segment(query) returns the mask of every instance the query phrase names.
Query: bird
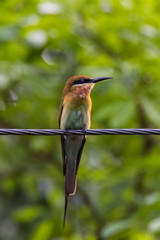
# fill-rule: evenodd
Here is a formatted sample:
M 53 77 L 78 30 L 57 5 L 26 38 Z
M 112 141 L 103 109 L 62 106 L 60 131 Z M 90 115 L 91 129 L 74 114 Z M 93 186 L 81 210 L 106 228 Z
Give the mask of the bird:
M 65 86 L 63 90 L 62 98 L 60 107 L 59 120 L 59 128 L 65 130 L 69 130 L 90 129 L 92 103 L 90 95 L 91 91 L 95 84 L 101 81 L 105 80 L 112 79 L 112 77 L 106 77 L 92 78 L 87 76 L 81 75 L 77 75 L 79 76 L 74 76 L 68 79 Z M 66 216 L 68 201 L 68 197 L 74 195 L 76 191 L 76 178 L 82 152 L 86 139 L 86 135 L 71 135 L 67 134 L 61 136 L 62 157 L 63 163 L 63 174 L 65 177 L 65 204 L 64 211 L 63 228 L 65 225 Z

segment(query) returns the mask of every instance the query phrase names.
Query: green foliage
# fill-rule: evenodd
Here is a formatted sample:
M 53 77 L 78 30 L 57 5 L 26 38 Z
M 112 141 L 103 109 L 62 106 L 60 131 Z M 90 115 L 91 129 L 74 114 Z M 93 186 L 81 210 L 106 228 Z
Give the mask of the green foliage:
M 58 128 L 58 117 L 62 91 L 66 80 L 73 75 L 83 74 L 93 77 L 109 76 L 116 78 L 112 81 L 99 83 L 92 91 L 93 108 L 92 113 L 92 128 L 160 128 L 160 97 L 159 77 L 160 55 L 159 45 L 160 39 L 159 28 L 160 2 L 155 0 L 141 1 L 125 0 L 98 0 L 92 1 L 86 0 L 42 1 L 6 0 L 1 2 L 0 32 L 0 128 Z M 160 221 L 159 217 L 160 199 L 159 183 L 160 179 L 160 150 L 159 137 L 153 136 L 88 136 L 84 150 L 78 175 L 77 194 L 70 199 L 67 217 L 66 228 L 62 229 L 62 222 L 64 206 L 64 179 L 62 174 L 60 141 L 59 137 L 9 136 L 0 136 L 0 240 L 49 240 L 53 239 L 96 240 L 110 239 L 115 240 L 154 240 L 160 238 Z

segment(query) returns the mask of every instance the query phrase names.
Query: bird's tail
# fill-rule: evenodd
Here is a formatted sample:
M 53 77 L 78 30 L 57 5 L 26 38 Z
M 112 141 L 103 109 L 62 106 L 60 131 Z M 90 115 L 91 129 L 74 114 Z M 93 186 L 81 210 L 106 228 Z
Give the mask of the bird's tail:
M 68 195 L 65 195 L 65 205 L 64 214 L 63 225 L 63 229 L 65 227 L 66 215 L 67 211 L 68 199 Z
M 65 224 L 66 214 L 67 210 L 68 196 L 74 195 L 76 191 L 76 177 L 80 160 L 81 155 L 82 151 L 85 141 L 85 137 L 81 136 L 79 137 L 71 136 L 67 136 L 66 140 L 65 141 L 65 154 L 66 159 L 65 162 L 65 204 L 64 219 L 64 223 L 63 227 Z
M 76 190 L 76 166 L 74 166 L 74 168 L 70 168 L 67 166 L 65 178 L 65 194 L 70 195 L 70 196 L 75 194 Z M 76 165 L 76 161 L 75 164 Z
M 71 169 L 67 167 L 69 166 L 67 166 L 65 178 L 65 205 L 64 212 L 63 227 L 65 227 L 65 223 L 67 210 L 68 202 L 68 197 L 75 194 L 76 190 L 76 167 L 75 165 L 75 169 Z

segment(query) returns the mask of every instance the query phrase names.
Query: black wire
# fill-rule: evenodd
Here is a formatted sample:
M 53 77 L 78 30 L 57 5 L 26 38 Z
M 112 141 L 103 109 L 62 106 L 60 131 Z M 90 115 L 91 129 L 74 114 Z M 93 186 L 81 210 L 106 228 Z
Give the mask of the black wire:
M 160 135 L 160 129 L 147 129 L 149 128 L 141 129 L 99 129 L 81 130 L 70 130 L 52 129 L 8 129 L 2 128 L 4 129 L 0 129 L 0 135 L 68 135 L 72 134 L 77 135 Z

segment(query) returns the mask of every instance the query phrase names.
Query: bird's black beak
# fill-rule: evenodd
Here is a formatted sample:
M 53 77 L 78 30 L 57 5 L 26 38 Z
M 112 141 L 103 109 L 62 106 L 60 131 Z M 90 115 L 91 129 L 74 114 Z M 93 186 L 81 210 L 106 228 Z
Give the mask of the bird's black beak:
M 100 78 L 96 78 L 92 79 L 92 82 L 95 83 L 105 80 L 114 79 L 111 77 L 98 77 Z

